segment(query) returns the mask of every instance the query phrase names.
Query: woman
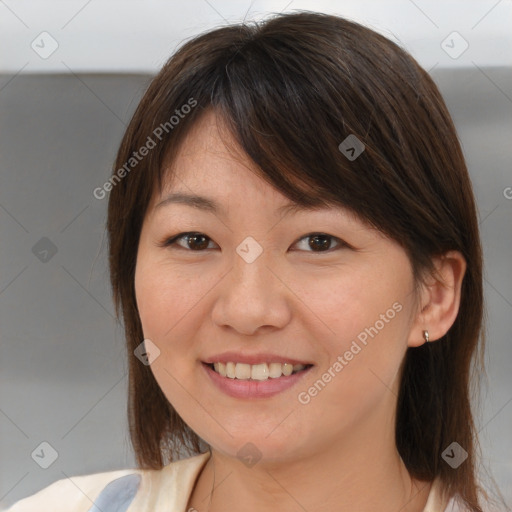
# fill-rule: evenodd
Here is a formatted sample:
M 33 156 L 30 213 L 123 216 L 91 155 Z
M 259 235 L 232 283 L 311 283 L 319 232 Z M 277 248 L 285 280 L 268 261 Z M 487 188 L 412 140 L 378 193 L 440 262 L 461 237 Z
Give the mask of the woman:
M 130 367 L 129 419 L 131 437 L 139 468 L 64 479 L 13 506 L 12 512 L 40 509 L 62 510 L 207 511 L 278 509 L 427 512 L 453 510 L 483 511 L 477 477 L 477 440 L 470 403 L 470 367 L 482 349 L 482 258 L 473 192 L 456 131 L 439 91 L 427 73 L 400 47 L 372 30 L 337 16 L 303 12 L 272 17 L 262 24 L 230 26 L 208 32 L 183 45 L 151 83 L 125 132 L 109 184 L 108 224 L 111 277 L 117 311 L 124 319 Z

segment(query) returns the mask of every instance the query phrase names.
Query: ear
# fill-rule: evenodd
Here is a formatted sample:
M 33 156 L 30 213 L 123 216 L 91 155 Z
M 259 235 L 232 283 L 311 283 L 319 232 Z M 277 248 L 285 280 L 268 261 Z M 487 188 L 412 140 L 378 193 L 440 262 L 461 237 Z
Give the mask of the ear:
M 420 302 L 416 317 L 411 327 L 408 340 L 408 346 L 416 347 L 425 343 L 423 332 L 428 331 L 430 342 L 437 340 L 446 334 L 455 321 L 459 309 L 462 283 L 467 265 L 465 259 L 459 251 L 450 251 L 433 259 L 438 275 L 429 276 L 425 284 L 421 284 Z

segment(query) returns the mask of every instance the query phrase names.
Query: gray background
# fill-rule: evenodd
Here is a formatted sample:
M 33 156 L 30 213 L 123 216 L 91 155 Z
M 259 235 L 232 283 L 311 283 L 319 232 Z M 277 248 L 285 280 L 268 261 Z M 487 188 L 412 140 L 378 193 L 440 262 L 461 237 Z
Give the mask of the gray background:
M 108 176 L 122 133 L 153 73 L 89 73 L 76 71 L 68 65 L 61 73 L 6 72 L 8 65 L 0 76 L 0 239 L 0 506 L 6 506 L 61 478 L 135 466 L 126 427 L 127 366 L 122 329 L 114 321 L 108 278 L 105 229 L 107 199 L 97 200 L 92 193 Z M 511 344 L 512 287 L 510 267 L 512 248 L 512 198 L 511 148 L 512 132 L 512 66 L 493 66 L 467 59 L 466 65 L 437 65 L 445 56 L 427 66 L 446 101 L 457 128 L 475 188 L 485 255 L 485 290 L 488 307 L 487 381 L 483 387 L 481 412 L 477 420 L 485 461 L 508 501 L 512 505 L 512 409 Z M 48 442 L 59 456 L 47 470 L 40 467 L 31 455 L 42 442 Z M 481 8 L 475 21 L 489 10 Z M 35 254 L 42 248 L 51 252 Z

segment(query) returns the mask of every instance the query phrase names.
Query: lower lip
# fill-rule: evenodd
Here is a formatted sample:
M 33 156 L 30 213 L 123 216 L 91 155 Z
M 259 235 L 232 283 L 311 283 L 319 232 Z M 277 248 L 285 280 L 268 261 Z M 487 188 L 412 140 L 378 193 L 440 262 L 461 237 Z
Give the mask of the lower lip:
M 263 381 L 253 380 L 241 380 L 224 377 L 213 370 L 209 365 L 202 363 L 202 366 L 215 385 L 222 391 L 228 395 L 235 398 L 264 398 L 273 396 L 290 388 L 298 382 L 312 367 L 306 369 L 288 376 L 282 376 L 278 378 L 269 378 Z

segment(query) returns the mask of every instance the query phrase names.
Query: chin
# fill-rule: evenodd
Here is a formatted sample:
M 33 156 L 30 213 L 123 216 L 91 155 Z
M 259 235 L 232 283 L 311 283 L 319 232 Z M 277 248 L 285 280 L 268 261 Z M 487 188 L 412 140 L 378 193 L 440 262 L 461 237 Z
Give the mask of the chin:
M 311 444 L 304 444 L 304 438 L 288 432 L 277 433 L 278 426 L 275 431 L 269 435 L 269 430 L 252 430 L 248 429 L 243 433 L 238 434 L 234 433 L 232 438 L 224 432 L 222 442 L 220 438 L 208 439 L 212 434 L 202 437 L 213 449 L 225 456 L 239 459 L 249 467 L 257 462 L 262 463 L 282 463 L 289 460 L 305 457 L 312 451 L 313 447 Z M 298 444 L 298 440 L 303 441 Z

